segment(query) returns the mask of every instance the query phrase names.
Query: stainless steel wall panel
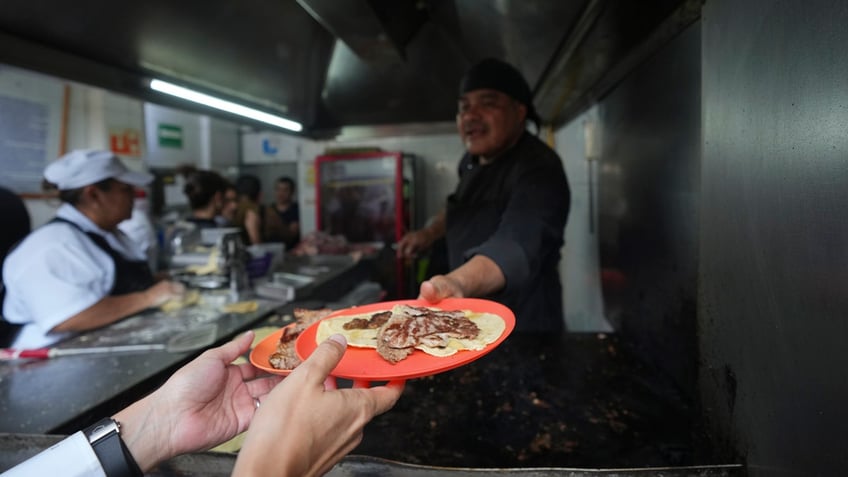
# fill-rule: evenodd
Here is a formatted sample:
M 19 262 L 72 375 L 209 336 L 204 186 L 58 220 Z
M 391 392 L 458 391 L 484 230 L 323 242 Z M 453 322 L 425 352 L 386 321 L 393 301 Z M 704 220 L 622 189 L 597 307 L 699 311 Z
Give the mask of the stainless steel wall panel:
M 695 308 L 697 264 L 700 148 L 700 26 L 695 24 L 633 72 L 609 95 L 598 104 L 603 145 L 599 167 L 599 240 L 607 319 L 641 348 L 647 359 L 671 374 L 690 396 L 694 396 L 696 367 Z
M 840 475 L 848 463 L 845 446 L 848 385 L 846 337 L 848 333 L 848 295 L 845 291 L 848 280 L 848 224 L 843 213 L 848 202 L 848 133 L 848 58 L 844 46 L 848 40 L 848 5 L 838 1 L 815 0 L 807 2 L 756 0 L 741 2 L 718 0 L 705 3 L 703 14 L 703 145 L 699 321 L 702 362 L 701 385 L 711 428 L 729 455 L 737 451 L 747 462 L 751 475 Z

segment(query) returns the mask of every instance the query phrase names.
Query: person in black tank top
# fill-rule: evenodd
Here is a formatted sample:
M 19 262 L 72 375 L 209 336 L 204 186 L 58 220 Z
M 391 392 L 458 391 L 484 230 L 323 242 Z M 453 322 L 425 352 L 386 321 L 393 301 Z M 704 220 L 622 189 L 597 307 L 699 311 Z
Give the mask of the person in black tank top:
M 242 240 L 247 245 L 258 244 L 263 242 L 263 231 L 265 226 L 263 222 L 263 218 L 266 210 L 261 204 L 261 182 L 257 176 L 246 174 L 237 178 L 235 185 L 238 195 L 238 205 L 235 213 L 234 226 L 241 227 Z
M 265 227 L 265 240 L 273 242 L 283 242 L 287 250 L 293 249 L 300 241 L 300 217 L 299 206 L 295 199 L 296 185 L 292 178 L 283 176 L 276 179 L 274 194 L 274 200 L 269 207 L 276 216 L 272 222 Z M 274 222 L 277 227 L 270 227 Z
M 221 212 L 224 204 L 224 195 L 227 185 L 226 180 L 216 172 L 207 170 L 195 170 L 188 173 L 183 191 L 188 199 L 192 214 L 185 220 L 200 228 L 215 228 L 220 225 L 216 218 Z

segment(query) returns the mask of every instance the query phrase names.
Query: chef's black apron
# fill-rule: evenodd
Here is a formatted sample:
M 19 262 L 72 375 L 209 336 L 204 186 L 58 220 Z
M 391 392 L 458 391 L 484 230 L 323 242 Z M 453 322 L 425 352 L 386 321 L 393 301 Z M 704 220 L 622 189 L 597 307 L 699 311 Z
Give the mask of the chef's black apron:
M 80 226 L 73 222 L 62 218 L 57 217 L 49 222 L 61 222 L 69 224 L 87 235 L 92 241 L 112 258 L 115 268 L 113 285 L 109 294 L 112 296 L 122 295 L 145 290 L 154 284 L 154 277 L 146 261 L 136 261 L 128 259 L 118 252 L 112 249 L 104 237 L 96 233 L 84 231 Z

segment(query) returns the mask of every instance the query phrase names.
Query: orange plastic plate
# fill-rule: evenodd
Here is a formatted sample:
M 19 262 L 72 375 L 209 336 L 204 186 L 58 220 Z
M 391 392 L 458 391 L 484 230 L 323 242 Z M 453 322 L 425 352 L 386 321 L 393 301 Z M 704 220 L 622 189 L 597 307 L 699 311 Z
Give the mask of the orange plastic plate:
M 406 300 L 385 302 L 338 310 L 325 318 L 329 318 L 390 310 L 396 305 L 401 304 L 432 307 L 447 310 L 469 310 L 473 312 L 486 312 L 498 315 L 505 321 L 505 329 L 497 340 L 481 350 L 465 350 L 446 357 L 438 357 L 416 350 L 407 358 L 395 364 L 391 364 L 379 355 L 375 349 L 349 347 L 340 362 L 331 374 L 337 377 L 354 380 L 377 381 L 402 380 L 427 376 L 457 368 L 478 359 L 493 350 L 509 336 L 515 325 L 515 317 L 512 311 L 503 305 L 489 300 L 468 298 L 448 298 L 434 305 L 424 300 Z M 300 358 L 305 360 L 317 347 L 316 334 L 319 322 L 310 326 L 297 338 L 295 349 Z M 267 367 L 267 355 L 265 361 Z

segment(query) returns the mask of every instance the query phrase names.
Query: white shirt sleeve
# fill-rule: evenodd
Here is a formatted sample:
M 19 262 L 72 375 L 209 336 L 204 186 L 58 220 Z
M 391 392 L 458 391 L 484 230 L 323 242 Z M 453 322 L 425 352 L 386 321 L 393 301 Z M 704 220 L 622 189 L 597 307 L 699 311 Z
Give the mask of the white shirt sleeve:
M 26 325 L 14 343 L 14 347 L 39 347 L 48 345 L 63 336 L 47 335 L 52 328 L 93 305 L 109 294 L 114 281 L 114 264 L 113 259 L 81 232 L 66 224 L 48 224 L 33 231 L 4 262 L 3 273 L 6 295 L 3 305 L 4 316 L 8 321 Z
M 76 433 L 18 465 L 0 475 L 4 477 L 20 477 L 60 475 L 64 477 L 106 477 L 105 473 L 90 444 L 81 431 Z

